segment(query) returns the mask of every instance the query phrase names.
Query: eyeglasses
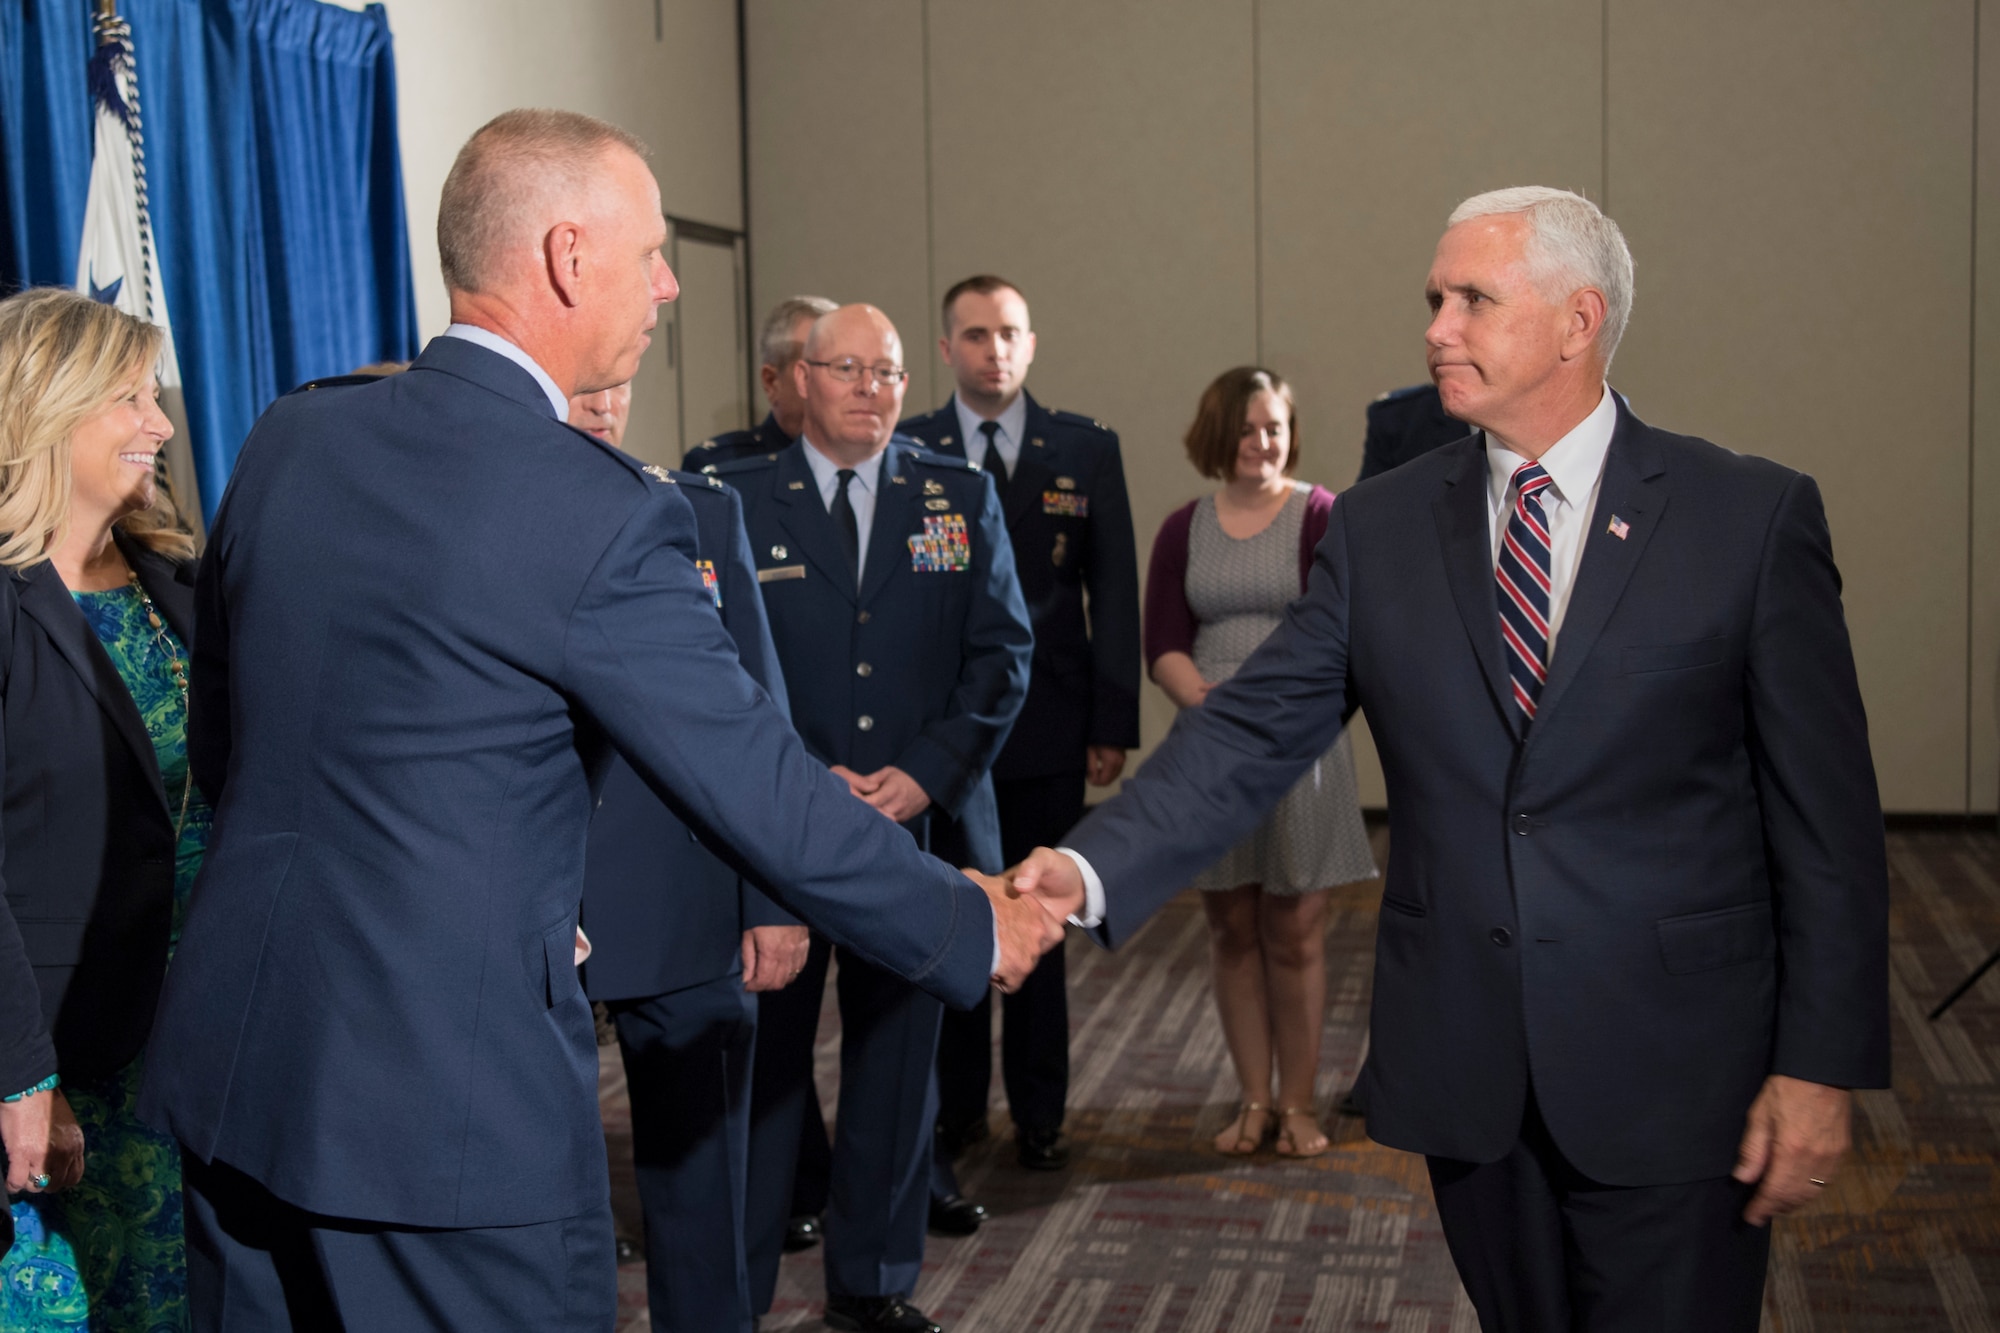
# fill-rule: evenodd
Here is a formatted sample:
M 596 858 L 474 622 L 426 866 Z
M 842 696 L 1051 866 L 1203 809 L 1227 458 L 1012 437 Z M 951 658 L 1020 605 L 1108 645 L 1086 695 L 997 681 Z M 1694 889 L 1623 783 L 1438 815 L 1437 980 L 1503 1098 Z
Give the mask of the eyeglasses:
M 851 358 L 838 361 L 823 361 L 806 359 L 806 364 L 823 368 L 837 381 L 844 383 L 856 383 L 865 373 L 871 376 L 875 381 L 885 385 L 896 385 L 905 381 L 909 373 L 906 368 L 887 365 L 867 366 Z

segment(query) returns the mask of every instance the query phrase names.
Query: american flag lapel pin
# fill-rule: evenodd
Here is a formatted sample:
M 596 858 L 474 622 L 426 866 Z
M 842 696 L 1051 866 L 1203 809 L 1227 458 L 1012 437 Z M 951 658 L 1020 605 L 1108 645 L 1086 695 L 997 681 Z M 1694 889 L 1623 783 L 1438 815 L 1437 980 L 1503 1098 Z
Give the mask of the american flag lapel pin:
M 1628 523 L 1615 515 L 1613 515 L 1610 520 L 1607 531 L 1612 535 L 1621 540 L 1627 539 L 1631 528 Z

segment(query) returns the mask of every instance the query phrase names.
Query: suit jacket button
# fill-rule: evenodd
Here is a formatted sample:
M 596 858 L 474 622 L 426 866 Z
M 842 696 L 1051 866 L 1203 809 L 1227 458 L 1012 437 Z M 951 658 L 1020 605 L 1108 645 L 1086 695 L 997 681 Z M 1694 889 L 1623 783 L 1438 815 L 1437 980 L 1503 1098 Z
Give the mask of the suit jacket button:
M 862 662 L 857 664 L 855 669 L 858 676 L 865 678 L 872 676 L 873 668 L 871 664 L 866 662 Z
M 872 730 L 874 723 L 872 716 L 863 714 L 859 717 L 856 724 L 859 729 L 865 732 Z
M 1515 816 L 1514 823 L 1514 831 L 1517 835 L 1526 836 L 1531 832 L 1532 822 L 1529 816 L 1523 812 Z
M 1493 928 L 1489 933 L 1489 938 L 1498 947 L 1510 947 L 1513 938 L 1511 933 L 1505 926 Z
M 858 614 L 856 623 L 865 624 L 869 623 L 871 616 L 869 611 L 865 610 L 861 610 Z

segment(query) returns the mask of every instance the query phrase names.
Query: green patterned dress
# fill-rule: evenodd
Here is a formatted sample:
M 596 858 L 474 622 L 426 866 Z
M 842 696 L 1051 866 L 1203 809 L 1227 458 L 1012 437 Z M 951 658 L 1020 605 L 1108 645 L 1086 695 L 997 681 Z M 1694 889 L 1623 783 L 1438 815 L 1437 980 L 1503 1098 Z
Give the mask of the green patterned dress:
M 10 1203 L 17 1239 L 0 1264 L 0 1333 L 52 1333 L 56 1330 L 89 1330 L 93 1333 L 179 1333 L 188 1327 L 179 1149 L 172 1139 L 141 1124 L 135 1113 L 144 1059 L 143 1053 L 122 1070 L 98 1079 L 64 1083 L 63 1089 L 86 1138 L 86 1170 L 81 1184 L 61 1193 L 24 1197 Z M 156 638 L 137 590 L 131 587 L 73 595 L 130 691 L 148 730 L 175 818 L 179 818 L 183 792 L 189 792 L 177 850 L 171 942 L 178 941 L 189 892 L 208 838 L 212 812 L 187 782 L 185 706 L 170 669 L 168 651 Z M 187 651 L 170 629 L 162 633 L 185 663 Z

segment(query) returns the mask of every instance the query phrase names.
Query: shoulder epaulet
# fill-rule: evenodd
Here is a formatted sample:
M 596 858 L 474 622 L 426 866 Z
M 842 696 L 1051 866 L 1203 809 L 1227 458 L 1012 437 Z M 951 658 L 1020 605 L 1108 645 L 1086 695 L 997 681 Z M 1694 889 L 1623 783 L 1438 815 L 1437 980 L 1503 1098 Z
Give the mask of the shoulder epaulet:
M 1111 433 L 1111 429 L 1099 420 L 1080 414 L 1057 409 L 1049 409 L 1050 416 L 1068 425 L 1087 427 L 1100 432 Z
M 979 465 L 966 459 L 938 454 L 923 446 L 917 445 L 910 448 L 909 457 L 916 463 L 948 470 L 962 472 L 980 472 Z
M 712 474 L 690 472 L 678 469 L 666 469 L 674 482 L 688 487 L 690 493 L 718 493 L 727 489 L 724 483 Z
M 711 479 L 756 471 L 774 465 L 779 453 L 773 452 L 706 465 L 701 469 L 702 473 Z
M 1421 393 L 1433 386 L 1426 384 L 1420 384 L 1386 391 L 1376 397 L 1373 401 L 1378 403 L 1385 402 L 1400 401 Z
M 309 381 L 299 386 L 286 395 L 305 393 L 324 388 L 357 386 L 374 383 L 389 376 L 374 374 L 351 374 L 347 375 L 326 377 Z

